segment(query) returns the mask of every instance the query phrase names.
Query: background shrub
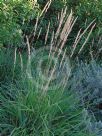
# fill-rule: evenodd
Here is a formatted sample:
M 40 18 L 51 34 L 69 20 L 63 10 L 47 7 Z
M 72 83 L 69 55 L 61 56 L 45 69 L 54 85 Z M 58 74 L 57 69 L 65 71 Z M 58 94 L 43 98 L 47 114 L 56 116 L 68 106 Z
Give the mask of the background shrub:
M 16 47 L 20 46 L 24 46 L 24 42 L 23 35 L 24 35 L 26 31 L 30 31 L 32 28 L 31 24 L 30 26 L 29 24 L 30 20 L 37 18 L 38 12 L 40 11 L 39 8 L 38 4 L 35 2 L 34 1 L 32 2 L 29 0 L 28 1 L 22 0 L 18 1 L 20 0 L 9 0 L 7 1 L 1 1 L 0 4 L 0 27 L 1 25 L 0 30 L 0 43 L 1 47 L 3 45 L 9 46 L 7 45 L 12 46 L 16 46 Z

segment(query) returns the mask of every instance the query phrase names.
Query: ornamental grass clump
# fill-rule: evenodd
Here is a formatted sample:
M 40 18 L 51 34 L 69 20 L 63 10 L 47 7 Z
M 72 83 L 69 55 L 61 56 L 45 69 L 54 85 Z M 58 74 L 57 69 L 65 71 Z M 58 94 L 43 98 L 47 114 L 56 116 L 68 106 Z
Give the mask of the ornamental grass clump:
M 88 115 L 87 109 L 86 111 L 84 107 L 82 107 L 80 103 L 80 99 L 77 99 L 76 94 L 71 90 L 66 88 L 66 83 L 68 83 L 68 79 L 71 70 L 69 66 L 70 66 L 68 61 L 66 62 L 67 57 L 64 57 L 64 53 L 62 53 L 62 59 L 61 56 L 58 60 L 58 55 L 56 55 L 55 59 L 54 57 L 55 63 L 51 63 L 52 61 L 51 59 L 50 64 L 51 67 L 44 65 L 48 63 L 44 60 L 47 60 L 49 54 L 45 54 L 44 52 L 43 56 L 43 60 L 39 61 L 38 66 L 34 64 L 34 75 L 32 72 L 32 59 L 34 59 L 34 56 L 30 58 L 30 63 L 28 59 L 27 73 L 25 77 L 23 74 L 23 77 L 21 81 L 15 83 L 17 84 L 12 84 L 5 88 L 5 87 L 0 88 L 0 133 L 2 136 L 4 135 L 19 136 L 17 135 L 26 136 L 61 136 L 88 136 L 86 135 L 92 136 L 88 128 L 88 124 L 90 123 L 91 119 Z M 53 58 L 55 55 L 52 57 L 53 53 L 53 51 L 50 55 L 50 58 Z M 44 71 L 44 70 L 47 70 L 47 76 Z M 63 74 L 66 78 L 66 82 L 63 76 Z M 60 71 L 63 70 L 62 67 L 63 68 L 67 71 Z M 60 63 L 57 62 L 61 59 Z M 58 85 L 57 81 L 60 81 Z M 66 65 L 67 66 L 69 67 L 68 69 L 67 69 Z M 41 55 L 43 51 L 41 50 Z M 63 81 L 64 79 L 64 83 L 62 82 L 60 82 Z M 42 65 L 43 69 L 41 69 Z M 62 73 L 62 72 L 66 72 L 66 73 Z M 46 51 L 45 48 L 44 51 Z M 62 65 L 63 67 L 60 66 Z M 61 80 L 60 78 L 61 75 Z M 45 81 L 40 81 L 43 80 Z
M 69 58 L 72 57 L 76 48 L 76 44 L 80 39 L 86 31 L 79 37 L 79 32 L 75 41 L 71 56 L 67 57 L 66 53 L 66 49 L 63 51 L 66 41 L 71 31 L 73 26 L 76 21 L 73 16 L 71 11 L 70 15 L 65 17 L 66 13 L 66 9 L 61 11 L 61 16 L 60 21 L 57 31 L 52 33 L 52 39 L 51 37 L 50 47 L 45 47 L 38 50 L 32 51 L 31 48 L 28 35 L 26 37 L 28 49 L 28 57 L 26 70 L 23 71 L 23 63 L 21 63 L 21 69 L 22 71 L 21 80 L 16 81 L 11 83 L 8 87 L 1 87 L 0 90 L 0 136 L 8 136 L 6 135 L 14 136 L 19 136 L 17 135 L 26 136 L 88 136 L 93 136 L 95 133 L 90 132 L 88 126 L 91 121 L 91 117 L 89 117 L 87 110 L 83 107 L 75 92 L 71 89 L 67 89 L 66 85 L 68 84 L 68 80 L 71 72 L 71 67 L 70 63 Z M 87 40 L 87 38 L 79 51 L 79 55 L 82 50 Z M 49 29 L 48 28 L 45 39 L 45 45 L 47 42 L 47 38 Z M 15 51 L 15 57 L 16 55 L 16 49 Z M 38 26 L 36 25 L 35 29 Z M 92 32 L 93 26 L 91 30 Z M 15 60 L 14 62 L 16 62 L 16 58 Z

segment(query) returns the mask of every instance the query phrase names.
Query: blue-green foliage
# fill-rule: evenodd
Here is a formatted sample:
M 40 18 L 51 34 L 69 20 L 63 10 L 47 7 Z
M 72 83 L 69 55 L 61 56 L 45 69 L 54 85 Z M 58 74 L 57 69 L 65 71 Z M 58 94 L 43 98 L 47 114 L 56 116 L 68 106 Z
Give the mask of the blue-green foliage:
M 86 102 L 89 101 L 89 107 L 88 105 L 89 110 L 91 110 L 95 112 L 96 118 L 100 120 L 100 119 L 102 120 L 100 115 L 102 114 L 101 111 L 101 106 L 100 106 L 102 102 L 102 66 L 98 64 L 94 61 L 90 62 L 90 64 L 84 63 L 82 63 L 79 65 L 78 66 L 73 73 L 71 84 L 72 89 L 79 92 L 80 96 L 84 102 L 84 103 L 88 103 Z

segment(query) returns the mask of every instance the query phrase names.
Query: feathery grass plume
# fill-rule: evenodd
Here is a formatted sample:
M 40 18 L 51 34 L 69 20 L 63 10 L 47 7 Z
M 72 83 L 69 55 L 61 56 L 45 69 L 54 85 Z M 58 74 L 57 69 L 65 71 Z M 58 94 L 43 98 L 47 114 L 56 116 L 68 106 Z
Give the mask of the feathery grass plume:
M 47 89 L 49 85 L 52 80 L 55 73 L 57 67 L 59 67 L 56 65 L 63 65 L 65 64 L 57 64 L 60 59 L 62 54 L 62 59 L 64 59 L 65 53 L 62 53 L 62 50 L 64 47 L 68 37 L 77 19 L 77 18 L 74 19 L 72 10 L 71 12 L 68 16 L 67 13 L 67 8 L 65 8 L 65 9 L 61 11 L 61 18 L 59 20 L 59 24 L 57 29 L 56 32 L 53 32 L 50 44 L 49 51 L 46 50 L 43 46 L 43 49 L 41 51 L 37 51 L 40 53 L 35 53 L 38 55 L 35 55 L 36 59 L 39 58 L 37 61 L 38 61 L 38 64 L 41 63 L 38 67 L 40 67 L 41 67 L 42 63 L 42 62 L 46 60 L 48 64 L 46 64 L 50 66 L 46 67 L 46 74 L 48 74 L 50 70 L 50 73 L 50 76 L 47 75 L 46 83 L 44 82 L 43 77 L 44 76 L 39 75 L 38 78 L 40 77 L 41 78 L 42 76 L 42 83 L 41 81 L 37 81 L 40 82 L 41 86 L 38 86 L 41 88 L 42 85 L 42 88 L 45 88 L 45 90 L 49 90 Z M 81 32 L 81 30 L 79 31 L 74 43 L 72 52 L 70 57 L 72 57 L 74 53 L 76 47 L 78 43 L 82 37 L 87 31 L 90 26 L 92 25 L 94 21 L 90 23 L 88 27 L 84 30 L 82 34 L 80 34 Z M 32 73 L 30 69 L 31 68 L 33 69 L 31 65 L 32 61 L 34 64 L 32 55 L 30 58 L 30 45 L 29 40 L 27 37 L 27 42 L 29 54 L 29 67 L 29 72 L 27 71 L 28 74 L 31 79 L 32 75 Z M 90 31 L 90 32 L 87 38 L 80 49 L 78 55 L 81 52 L 90 35 L 92 31 L 95 26 L 95 24 L 94 24 Z M 47 30 L 45 37 L 45 44 L 47 44 L 47 40 L 49 32 L 50 26 L 50 22 L 49 22 Z M 45 57 L 43 56 L 47 54 L 46 53 L 44 54 L 44 49 L 48 52 L 49 52 L 49 59 L 48 57 L 47 59 L 48 55 L 44 58 Z M 52 64 L 52 60 L 54 64 L 52 69 L 51 71 L 50 69 Z M 38 68 L 37 69 L 41 75 L 41 71 L 38 70 L 40 69 Z M 68 75 L 66 74 L 67 78 L 69 75 L 68 73 Z M 60 61 L 60 63 L 64 62 L 62 61 Z M 35 80 L 34 80 L 34 81 L 38 82 Z M 56 55 L 56 60 L 55 58 Z M 36 24 L 38 24 L 37 22 Z M 42 59 L 46 59 L 44 60 Z M 37 64 L 35 65 L 37 66 Z M 61 71 L 60 73 L 62 73 Z M 37 25 L 36 26 L 37 28 Z M 33 55 L 33 52 L 32 53 Z M 34 67 L 35 69 L 35 66 Z
M 98 41 L 96 45 L 95 39 L 93 39 L 92 44 L 90 46 L 90 55 L 92 60 L 99 60 L 100 62 L 102 55 L 102 36 L 98 36 L 97 41 Z
M 51 26 L 51 22 L 49 22 L 47 28 L 46 33 L 44 38 L 45 40 L 43 44 L 46 45 L 48 45 L 56 47 L 55 51 L 55 53 L 57 49 L 58 51 L 58 48 L 62 50 L 65 46 L 66 43 L 74 25 L 76 22 L 78 17 L 74 18 L 72 10 L 71 11 L 69 15 L 67 12 L 67 8 L 66 6 L 64 10 L 63 8 L 58 19 L 58 26 L 56 30 L 51 30 L 50 28 Z M 87 27 L 83 32 L 81 29 L 80 29 L 71 48 L 72 48 L 72 49 L 69 54 L 69 56 L 71 59 L 74 55 L 75 54 L 80 55 L 89 38 L 89 37 L 91 34 L 96 24 L 94 23 L 95 21 L 94 19 Z M 44 28 L 41 27 L 41 23 L 43 20 L 43 16 L 38 16 L 38 18 L 36 20 L 36 25 L 35 23 L 34 29 L 31 33 L 31 34 L 28 38 L 30 42 L 30 45 L 34 44 L 34 41 L 36 45 L 36 40 L 35 35 L 37 36 L 37 40 L 39 40 L 39 36 L 42 35 L 43 35 L 42 29 Z M 79 47 L 78 44 L 85 34 L 86 34 L 89 29 L 89 33 L 85 40 L 84 42 L 83 40 L 82 46 Z M 52 31 L 52 36 L 48 36 L 50 35 L 50 30 Z M 50 1 L 48 1 L 49 5 L 50 7 Z M 30 36 L 31 38 L 33 34 L 33 38 L 30 39 Z M 46 15 L 46 10 L 45 11 L 44 15 L 45 13 Z M 47 3 L 46 5 L 48 5 Z M 46 6 L 44 7 L 46 8 Z M 50 39 L 50 43 L 49 41 Z
M 92 24 L 94 25 L 92 27 L 87 37 L 79 50 L 78 54 L 80 54 L 80 53 L 88 40 L 90 35 L 91 35 L 92 31 L 94 28 L 96 24 L 94 24 L 92 23 L 94 23 L 95 20 L 93 20 L 81 34 L 81 28 L 79 31 L 74 42 L 72 52 L 70 56 L 72 59 L 72 57 L 74 54 L 76 48 L 79 42 L 84 35 L 90 27 Z
M 69 77 L 70 70 L 69 66 L 70 67 L 68 63 L 67 68 L 67 74 L 64 70 L 62 72 L 61 69 L 62 69 L 61 66 L 62 65 L 63 65 L 63 70 L 64 68 L 66 64 L 62 64 L 61 65 L 60 64 L 60 62 L 63 63 L 63 62 L 66 63 L 64 62 L 65 52 L 64 54 L 64 58 L 63 55 L 62 48 L 63 48 L 68 35 L 67 33 L 69 33 L 72 28 L 73 24 L 74 24 L 73 21 L 75 19 L 72 19 L 72 11 L 71 13 L 67 18 L 64 26 L 63 27 L 62 32 L 60 29 L 61 26 L 64 18 L 63 16 L 65 16 L 66 10 L 66 8 L 63 12 L 62 10 L 62 17 L 59 24 L 58 28 L 55 34 L 55 36 L 53 32 L 51 42 L 51 47 L 48 48 L 50 49 L 45 48 L 43 48 L 38 51 L 37 52 L 35 56 L 38 64 L 39 64 L 37 68 L 37 70 L 39 73 L 36 77 L 39 79 L 40 78 L 44 78 L 42 77 L 41 72 L 40 70 L 39 72 L 39 69 L 43 63 L 43 61 L 49 61 L 47 62 L 46 62 L 48 66 L 48 69 L 46 66 L 46 71 L 48 72 L 46 72 L 48 75 L 50 71 L 50 76 L 47 75 L 46 80 L 46 81 L 45 83 L 43 79 L 41 79 L 40 83 L 41 82 L 43 82 L 39 84 L 42 84 L 41 86 L 39 85 L 40 88 L 40 90 L 42 85 L 42 88 L 45 88 L 45 90 L 49 90 L 46 88 L 50 88 L 48 87 L 50 83 L 51 82 L 52 82 L 53 77 L 56 73 L 55 71 L 59 69 L 60 72 L 59 75 L 62 73 L 66 76 L 64 76 L 64 81 L 63 80 L 62 78 L 63 83 L 68 80 L 65 80 L 65 79 Z M 31 59 L 28 55 L 28 61 L 30 65 L 30 68 L 34 69 L 36 67 L 34 66 L 34 68 L 32 68 L 32 64 L 35 65 L 33 63 L 36 62 L 34 57 L 32 54 Z M 50 23 L 49 23 L 47 32 L 45 38 L 45 43 L 46 43 L 49 31 Z M 27 70 L 28 76 L 29 74 L 28 78 L 29 76 L 32 80 L 31 76 L 32 78 L 32 72 L 29 70 Z M 27 39 L 28 51 L 30 56 L 30 45 L 28 41 L 28 37 Z M 62 44 L 57 47 L 57 43 L 59 43 L 59 40 L 61 44 L 62 41 Z M 48 70 L 51 69 L 52 62 L 53 60 L 54 66 L 53 64 L 52 70 Z M 60 40 L 56 37 L 60 36 Z M 63 60 L 62 62 L 61 60 L 61 56 Z M 37 82 L 39 81 L 36 81 L 34 78 L 34 83 L 35 81 Z M 69 25 L 68 29 L 67 26 L 67 25 Z M 57 85 L 55 86 L 58 86 L 58 82 Z M 38 65 L 36 64 L 35 64 L 36 66 Z M 64 37 L 65 35 L 65 39 Z M 45 51 L 43 50 L 45 49 Z M 37 59 L 38 57 L 38 61 Z M 34 58 L 34 62 L 33 61 Z M 59 63 L 59 59 L 60 61 Z M 55 80 L 53 81 L 55 82 Z M 53 83 L 55 84 L 57 83 Z M 44 59 L 46 60 L 43 60 Z M 49 62 L 51 63 L 48 63 Z M 60 79 L 61 81 L 61 78 Z
M 48 1 L 44 7 L 40 15 L 41 16 L 46 13 L 49 8 L 51 4 L 52 0 L 48 0 Z

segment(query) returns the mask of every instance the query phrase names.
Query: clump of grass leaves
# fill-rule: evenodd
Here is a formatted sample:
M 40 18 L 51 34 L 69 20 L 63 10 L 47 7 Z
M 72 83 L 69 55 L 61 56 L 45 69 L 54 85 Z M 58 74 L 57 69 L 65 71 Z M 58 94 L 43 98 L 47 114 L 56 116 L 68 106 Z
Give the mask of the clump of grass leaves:
M 28 82 L 28 86 L 26 89 L 22 90 L 11 86 L 7 92 L 7 94 L 3 93 L 7 91 L 1 89 L 0 98 L 0 133 L 2 136 L 6 135 L 15 136 L 21 135 L 22 136 L 83 136 L 91 135 L 88 131 L 87 125 L 90 120 L 87 114 L 86 115 L 87 111 L 84 108 L 80 107 L 79 101 L 80 100 L 76 99 L 76 95 L 71 92 L 73 91 L 67 90 L 56 90 L 47 92 L 46 95 L 42 95 L 41 91 L 37 92 L 32 84 L 27 81 L 27 82 L 25 82 L 26 86 Z

